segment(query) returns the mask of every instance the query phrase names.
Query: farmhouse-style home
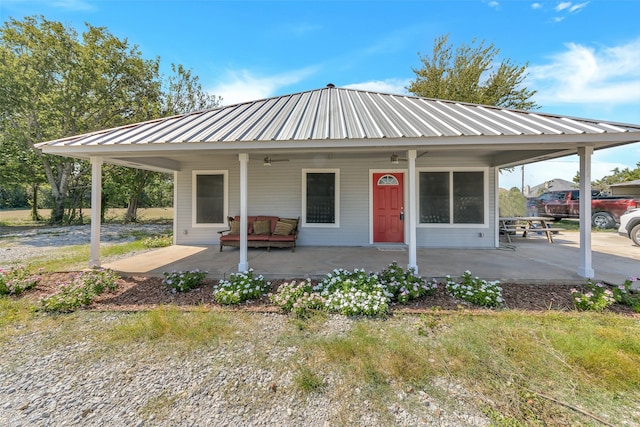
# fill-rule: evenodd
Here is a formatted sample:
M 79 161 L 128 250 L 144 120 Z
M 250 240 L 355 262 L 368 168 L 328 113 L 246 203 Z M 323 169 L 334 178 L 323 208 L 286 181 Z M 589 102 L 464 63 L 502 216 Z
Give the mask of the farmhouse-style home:
M 239 271 L 248 269 L 247 254 L 248 218 L 257 214 L 300 219 L 297 245 L 318 246 L 405 245 L 408 251 L 408 267 L 417 268 L 416 247 L 493 249 L 499 247 L 498 196 L 499 169 L 578 153 L 580 157 L 581 193 L 581 254 L 577 273 L 584 277 L 594 277 L 591 261 L 590 204 L 591 158 L 593 151 L 640 141 L 640 125 L 583 119 L 442 100 L 337 88 L 331 84 L 324 88 L 149 121 L 43 143 L 38 146 L 45 153 L 87 159 L 93 164 L 92 187 L 92 265 L 99 265 L 101 174 L 102 162 L 174 173 L 174 244 L 212 245 L 219 244 L 219 231 L 228 229 L 227 217 L 239 216 Z

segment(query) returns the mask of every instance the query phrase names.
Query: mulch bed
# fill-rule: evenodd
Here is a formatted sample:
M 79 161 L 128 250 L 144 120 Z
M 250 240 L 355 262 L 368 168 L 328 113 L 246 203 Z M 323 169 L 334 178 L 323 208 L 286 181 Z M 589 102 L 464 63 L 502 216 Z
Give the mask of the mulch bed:
M 163 284 L 161 278 L 153 277 L 133 276 L 119 279 L 119 286 L 117 291 L 113 293 L 108 292 L 96 298 L 88 309 L 103 311 L 138 311 L 169 304 L 187 309 L 200 307 L 209 308 L 221 308 L 250 311 L 279 312 L 279 309 L 270 303 L 268 296 L 233 307 L 220 305 L 213 300 L 213 287 L 218 282 L 206 279 L 201 287 L 184 293 L 173 293 Z M 578 286 L 563 284 L 514 284 L 502 283 L 503 297 L 508 308 L 529 311 L 571 311 L 575 310 L 570 291 L 571 288 L 582 288 Z M 412 301 L 408 304 L 396 304 L 392 306 L 393 312 L 402 313 L 416 313 L 439 310 L 479 309 L 479 307 L 448 295 L 442 283 L 432 295 Z M 39 284 L 31 290 L 23 294 L 22 298 L 37 301 L 43 297 L 55 293 L 63 282 L 68 282 L 71 273 L 49 273 L 43 275 Z M 607 310 L 616 313 L 639 316 L 630 306 L 614 304 Z M 278 287 L 284 281 L 272 281 L 272 292 L 276 292 Z

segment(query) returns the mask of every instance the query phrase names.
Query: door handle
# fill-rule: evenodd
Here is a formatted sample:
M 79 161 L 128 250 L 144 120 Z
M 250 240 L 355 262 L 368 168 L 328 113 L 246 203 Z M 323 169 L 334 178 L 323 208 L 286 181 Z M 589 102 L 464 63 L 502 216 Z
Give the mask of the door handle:
M 404 220 L 404 212 L 401 212 L 400 215 L 400 220 L 404 221 L 402 220 Z

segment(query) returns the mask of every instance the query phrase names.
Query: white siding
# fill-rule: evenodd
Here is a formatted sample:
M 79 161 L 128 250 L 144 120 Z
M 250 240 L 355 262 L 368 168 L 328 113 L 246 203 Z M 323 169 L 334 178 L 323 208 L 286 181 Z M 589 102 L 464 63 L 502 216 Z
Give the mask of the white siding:
M 386 157 L 366 160 L 354 158 L 329 159 L 327 155 L 306 159 L 292 159 L 281 162 L 273 162 L 271 166 L 264 166 L 261 161 L 253 159 L 249 162 L 248 173 L 248 215 L 272 215 L 297 218 L 302 214 L 302 169 L 340 169 L 340 228 L 301 227 L 297 245 L 340 246 L 370 246 L 370 182 L 370 170 L 381 170 L 396 171 L 406 169 L 406 164 L 391 165 Z M 239 215 L 239 163 L 237 155 L 229 156 L 213 155 L 188 164 L 183 164 L 182 171 L 177 174 L 176 244 L 218 244 L 218 232 L 227 227 L 203 227 L 193 228 L 191 223 L 192 213 L 192 170 L 229 170 L 229 216 Z M 487 248 L 494 247 L 495 183 L 493 168 L 487 168 L 489 211 L 488 226 L 458 228 L 451 226 L 440 228 L 417 228 L 417 247 L 456 247 Z M 485 167 L 471 159 L 461 162 L 459 158 L 433 160 L 422 158 L 416 161 L 416 167 L 451 166 L 466 166 Z M 288 157 L 284 156 L 272 156 L 276 159 Z

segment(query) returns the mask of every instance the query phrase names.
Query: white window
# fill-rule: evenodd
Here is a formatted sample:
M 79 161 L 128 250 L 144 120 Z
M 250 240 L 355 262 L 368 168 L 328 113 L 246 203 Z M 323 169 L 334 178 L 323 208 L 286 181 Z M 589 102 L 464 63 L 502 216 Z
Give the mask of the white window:
M 320 227 L 339 227 L 339 210 L 340 188 L 339 169 L 303 169 L 302 196 L 302 210 L 303 226 Z
M 434 170 L 430 171 L 420 171 L 419 176 L 419 224 L 477 225 L 486 225 L 488 214 L 488 187 L 486 170 Z
M 227 171 L 193 171 L 192 180 L 192 222 L 194 227 L 219 226 L 225 224 L 228 210 L 228 194 Z

